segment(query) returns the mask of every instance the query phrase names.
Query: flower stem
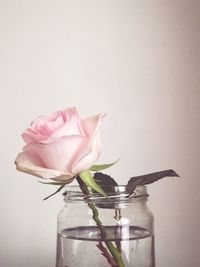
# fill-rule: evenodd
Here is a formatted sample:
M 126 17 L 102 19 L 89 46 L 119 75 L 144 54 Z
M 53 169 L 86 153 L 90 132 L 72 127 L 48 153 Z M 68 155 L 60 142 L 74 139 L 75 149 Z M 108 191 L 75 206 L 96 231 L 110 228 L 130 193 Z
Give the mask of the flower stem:
M 96 182 L 91 174 L 89 170 L 85 171 L 84 171 L 79 174 L 79 176 L 81 179 L 86 185 L 87 186 L 88 186 L 95 191 L 106 197 L 107 197 L 107 195 L 104 191 Z
M 122 260 L 120 252 L 117 249 L 113 244 L 112 242 L 105 239 L 104 241 L 109 250 L 116 262 L 118 267 L 125 267 L 125 266 Z M 105 229 L 102 224 L 98 216 L 98 211 L 93 203 L 89 202 L 88 205 L 92 211 L 93 213 L 93 218 L 100 230 L 104 238 L 105 236 L 106 238 L 106 233 Z
M 122 259 L 120 251 L 115 247 L 111 241 L 107 240 L 106 239 L 106 231 L 102 223 L 99 218 L 99 214 L 97 209 L 92 201 L 91 201 L 87 203 L 89 207 L 92 211 L 93 213 L 93 218 L 100 230 L 101 234 L 105 239 L 103 240 L 114 259 L 117 265 L 117 267 L 125 267 L 125 266 Z M 85 195 L 89 195 L 89 191 L 86 184 L 81 180 L 79 176 L 76 177 L 78 178 L 76 178 L 79 184 L 82 191 Z

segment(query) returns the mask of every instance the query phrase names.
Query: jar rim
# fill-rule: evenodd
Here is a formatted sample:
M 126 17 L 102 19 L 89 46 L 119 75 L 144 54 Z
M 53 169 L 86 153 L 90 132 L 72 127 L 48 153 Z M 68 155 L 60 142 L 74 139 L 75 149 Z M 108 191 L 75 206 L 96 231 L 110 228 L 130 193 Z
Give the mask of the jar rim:
M 147 186 L 143 185 L 144 186 L 137 186 L 132 194 L 131 194 L 126 185 L 110 186 L 105 186 L 102 188 L 106 191 L 107 195 L 108 196 L 103 196 L 100 194 L 96 192 L 92 192 L 91 194 L 87 195 L 84 194 L 81 190 L 79 186 L 80 185 L 69 185 L 71 186 L 67 186 L 67 188 L 63 194 L 63 195 L 67 201 L 77 201 L 86 200 L 84 201 L 93 200 L 99 200 L 106 201 L 108 198 L 109 200 L 114 199 L 112 200 L 118 199 L 123 200 L 121 199 L 128 200 L 135 199 L 148 198 L 149 194 L 147 192 Z

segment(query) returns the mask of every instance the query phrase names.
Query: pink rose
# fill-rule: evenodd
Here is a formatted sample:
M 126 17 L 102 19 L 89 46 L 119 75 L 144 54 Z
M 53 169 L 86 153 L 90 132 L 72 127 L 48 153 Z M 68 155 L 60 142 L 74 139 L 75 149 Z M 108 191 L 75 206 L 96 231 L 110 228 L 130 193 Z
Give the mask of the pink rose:
M 59 111 L 49 116 L 40 116 L 39 118 L 32 122 L 30 126 L 22 135 L 22 136 L 27 145 L 23 148 L 23 152 L 18 155 L 15 162 L 18 170 L 24 172 L 46 179 L 52 179 L 60 181 L 68 180 L 81 172 L 89 169 L 99 157 L 101 148 L 100 144 L 99 129 L 103 116 L 101 115 L 96 115 L 85 119 L 81 119 L 76 109 L 74 108 L 70 108 L 62 111 Z

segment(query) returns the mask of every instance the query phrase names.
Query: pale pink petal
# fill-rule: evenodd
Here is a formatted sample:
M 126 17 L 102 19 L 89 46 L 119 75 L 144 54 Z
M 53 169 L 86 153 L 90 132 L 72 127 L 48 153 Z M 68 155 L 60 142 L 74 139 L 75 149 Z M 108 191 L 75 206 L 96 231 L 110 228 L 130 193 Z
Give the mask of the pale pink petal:
M 42 135 L 39 133 L 35 133 L 30 129 L 25 130 L 22 134 L 22 137 L 26 144 L 28 144 L 34 142 L 39 142 L 46 139 L 47 137 Z
M 23 132 L 21 136 L 26 144 L 28 144 L 34 141 L 33 136 L 32 138 L 32 134 L 33 133 L 29 134 L 25 131 L 26 132 Z
M 97 134 L 93 140 L 89 140 L 87 144 L 84 149 L 84 154 L 82 154 L 82 157 L 79 162 L 78 162 L 73 165 L 72 172 L 77 174 L 83 171 L 87 170 L 96 162 L 100 155 L 101 151 L 101 146 L 99 133 L 97 133 Z
M 84 130 L 82 127 L 79 115 L 76 109 L 74 108 L 70 108 L 63 111 L 59 111 L 54 113 L 49 116 L 42 116 L 38 117 L 35 121 L 32 122 L 31 126 L 27 129 L 26 129 L 22 135 L 22 137 L 27 145 L 33 142 L 37 142 L 48 143 L 52 142 L 56 137 L 56 139 L 64 136 L 79 135 L 85 136 L 86 134 Z
M 48 116 L 44 116 L 47 121 L 54 121 L 58 119 L 56 118 L 63 117 L 63 112 L 62 111 L 59 111 L 55 112 Z
M 58 139 L 56 142 L 47 144 L 39 143 L 32 143 L 25 146 L 24 151 L 27 152 L 32 155 L 36 155 L 40 157 L 43 162 L 45 167 L 48 168 L 55 169 L 64 172 L 71 172 L 72 165 L 73 163 L 76 159 L 76 157 L 79 157 L 79 152 L 81 147 L 84 146 L 85 140 L 86 139 L 80 136 L 69 136 L 71 137 L 66 137 Z
M 98 130 L 100 126 L 105 115 L 100 114 L 90 117 L 86 118 L 82 120 L 81 121 L 82 128 L 84 129 L 88 136 L 94 135 Z
M 61 116 L 59 117 L 55 120 L 51 121 L 47 121 L 46 124 L 45 124 L 41 126 L 40 127 L 41 133 L 46 136 L 50 136 L 52 133 L 56 131 L 63 126 L 64 122 L 65 123 L 62 117 Z
M 81 123 L 84 129 L 88 136 L 87 141 L 84 146 L 83 145 L 79 151 L 79 156 L 76 157 L 76 159 L 73 164 L 72 172 L 74 173 L 78 173 L 82 170 L 86 170 L 88 169 L 95 163 L 99 156 L 101 152 L 101 148 L 99 132 L 99 128 L 102 122 L 102 120 L 104 116 L 100 114 L 99 115 L 93 116 L 85 119 L 81 121 Z
M 48 119 L 46 116 L 42 116 L 38 117 L 35 121 L 34 120 L 31 126 L 33 127 L 31 128 L 33 128 L 38 132 L 40 133 L 40 127 L 46 124 L 46 123 Z
M 54 131 L 61 127 L 64 123 L 64 119 L 61 111 L 59 111 L 54 113 L 49 116 L 40 116 L 32 122 L 29 128 L 25 130 L 23 134 L 22 133 L 22 138 L 23 138 L 26 144 L 28 144 L 32 142 L 38 142 L 44 140 Z
M 38 167 L 37 160 L 33 159 L 27 152 L 21 152 L 17 157 L 15 162 L 17 170 L 42 178 L 46 179 L 61 180 L 69 180 L 73 175 L 71 174 L 62 172 L 58 170 L 44 168 L 39 166 Z
M 76 108 L 74 107 L 72 108 L 68 108 L 62 111 L 65 122 L 67 122 L 72 118 L 70 117 L 74 116 L 78 118 L 80 118 L 79 114 Z
M 66 136 L 79 135 L 84 136 L 86 135 L 84 131 L 81 127 L 80 121 L 78 117 L 72 116 L 70 120 L 59 129 L 53 132 L 52 133 L 49 137 L 49 139 L 55 139 Z

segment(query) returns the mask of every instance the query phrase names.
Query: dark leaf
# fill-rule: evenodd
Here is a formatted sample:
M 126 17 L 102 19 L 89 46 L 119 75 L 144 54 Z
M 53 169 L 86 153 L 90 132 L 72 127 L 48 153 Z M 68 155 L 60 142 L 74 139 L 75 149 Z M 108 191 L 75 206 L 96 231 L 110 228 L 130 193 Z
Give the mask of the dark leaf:
M 175 171 L 171 169 L 172 170 L 166 170 L 158 172 L 148 174 L 140 176 L 133 177 L 128 181 L 127 188 L 128 193 L 131 194 L 133 193 L 136 187 L 136 186 L 140 186 L 150 184 L 155 182 L 165 177 L 179 177 L 179 176 Z
M 114 192 L 115 192 L 115 186 L 118 186 L 117 182 L 110 176 L 106 174 L 104 174 L 100 172 L 96 172 L 93 177 L 97 184 L 108 194 Z
M 117 192 L 116 190 L 116 186 L 118 186 L 117 182 L 110 176 L 106 174 L 100 172 L 96 172 L 93 177 L 97 184 L 106 192 L 108 196 L 111 195 L 115 194 Z M 115 204 L 114 204 L 113 200 L 108 198 L 109 199 L 105 200 L 101 203 L 96 203 L 96 206 L 100 208 L 113 209 L 115 208 Z

